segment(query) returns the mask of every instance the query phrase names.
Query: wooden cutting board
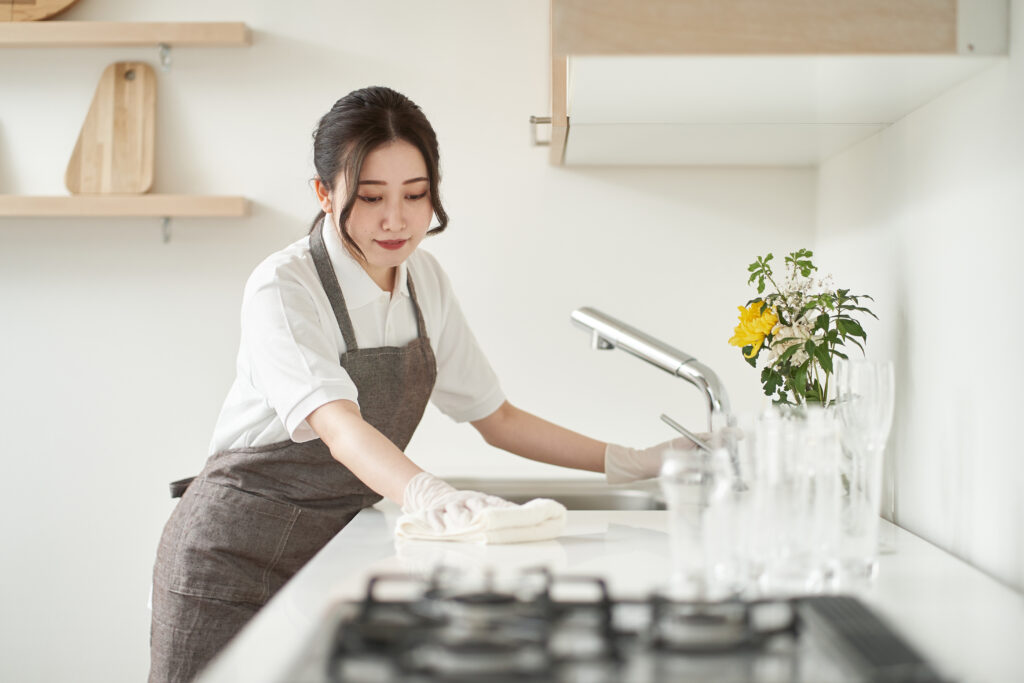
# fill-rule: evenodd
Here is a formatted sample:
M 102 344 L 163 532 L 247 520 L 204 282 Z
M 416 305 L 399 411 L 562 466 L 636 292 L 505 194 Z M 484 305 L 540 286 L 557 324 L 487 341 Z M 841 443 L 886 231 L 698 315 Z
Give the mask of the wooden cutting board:
M 0 0 L 0 21 L 32 21 L 46 19 L 58 14 L 74 4 L 78 0 Z
M 154 163 L 156 77 L 152 68 L 147 64 L 139 62 L 119 62 L 110 65 L 104 70 L 68 165 L 65 177 L 66 188 L 73 194 L 135 194 L 148 192 L 153 183 Z

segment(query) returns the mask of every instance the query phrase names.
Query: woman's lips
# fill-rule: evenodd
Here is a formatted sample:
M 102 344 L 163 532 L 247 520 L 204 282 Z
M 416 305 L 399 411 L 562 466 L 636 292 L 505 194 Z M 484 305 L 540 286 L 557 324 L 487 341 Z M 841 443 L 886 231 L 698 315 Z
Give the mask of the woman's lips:
M 386 241 L 376 240 L 377 244 L 386 249 L 391 250 L 396 250 L 401 248 L 409 240 L 392 240 Z

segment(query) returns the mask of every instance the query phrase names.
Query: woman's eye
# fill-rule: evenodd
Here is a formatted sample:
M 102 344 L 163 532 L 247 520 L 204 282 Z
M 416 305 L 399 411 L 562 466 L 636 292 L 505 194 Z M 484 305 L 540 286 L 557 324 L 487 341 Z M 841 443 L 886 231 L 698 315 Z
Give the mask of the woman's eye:
M 429 191 L 425 191 L 423 192 L 418 194 L 412 195 L 407 195 L 407 199 L 414 200 L 418 200 L 423 198 L 427 196 L 428 192 Z
M 368 203 L 375 203 L 381 201 L 383 197 L 377 196 L 364 196 L 360 195 L 359 198 L 362 201 Z

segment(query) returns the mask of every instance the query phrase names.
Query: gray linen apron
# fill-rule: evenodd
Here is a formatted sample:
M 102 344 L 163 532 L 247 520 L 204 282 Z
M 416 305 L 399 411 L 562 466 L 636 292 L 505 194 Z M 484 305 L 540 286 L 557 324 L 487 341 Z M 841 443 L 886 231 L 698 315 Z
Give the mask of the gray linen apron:
M 318 439 L 302 443 L 286 441 L 264 446 L 221 451 L 211 456 L 200 474 L 188 484 L 161 537 L 154 570 L 150 683 L 191 680 L 276 591 L 360 511 L 382 499 L 332 456 L 327 445 Z M 318 274 L 333 309 L 347 348 L 339 360 L 358 388 L 361 416 L 404 451 L 421 419 L 436 379 L 436 365 L 411 277 L 407 282 L 417 319 L 418 337 L 404 347 L 358 348 L 345 301 L 322 239 L 323 222 L 310 233 L 311 251 Z

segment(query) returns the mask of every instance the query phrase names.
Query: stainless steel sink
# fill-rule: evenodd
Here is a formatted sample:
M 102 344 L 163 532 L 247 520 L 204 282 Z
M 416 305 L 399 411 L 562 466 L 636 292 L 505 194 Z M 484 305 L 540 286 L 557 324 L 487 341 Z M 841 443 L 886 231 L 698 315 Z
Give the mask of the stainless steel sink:
M 647 488 L 611 486 L 600 481 L 584 480 L 491 479 L 473 478 L 444 478 L 449 483 L 457 488 L 474 490 L 498 496 L 514 503 L 522 503 L 535 498 L 551 498 L 563 504 L 568 510 L 664 510 L 667 506 L 655 488 Z

